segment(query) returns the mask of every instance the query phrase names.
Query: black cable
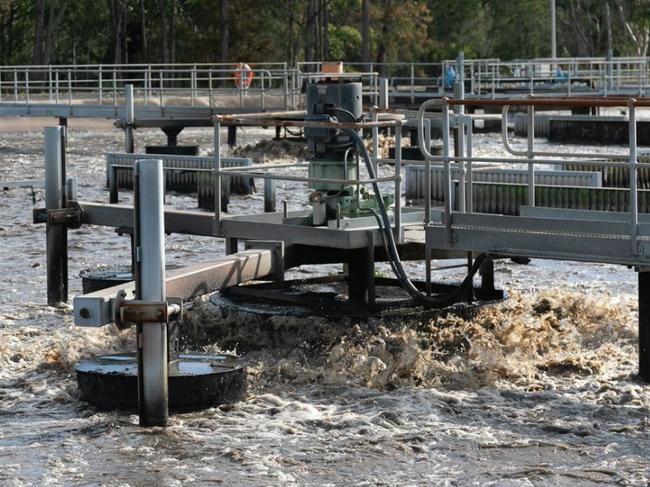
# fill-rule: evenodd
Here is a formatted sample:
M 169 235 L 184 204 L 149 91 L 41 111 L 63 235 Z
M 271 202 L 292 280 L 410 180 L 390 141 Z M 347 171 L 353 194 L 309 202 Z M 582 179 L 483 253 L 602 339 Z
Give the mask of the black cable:
M 348 110 L 340 107 L 334 107 L 334 111 L 340 112 L 345 114 L 349 116 L 351 119 L 350 123 L 355 123 L 358 121 L 354 114 Z
M 469 270 L 465 278 L 457 289 L 445 295 L 428 296 L 417 289 L 410 280 L 402 265 L 391 228 L 389 217 L 377 181 L 372 184 L 381 217 L 375 214 L 380 228 L 384 236 L 384 243 L 393 271 L 403 288 L 410 296 L 426 305 L 437 307 L 444 307 L 454 304 L 462 294 L 466 293 L 473 287 L 473 279 L 484 261 L 488 258 L 487 254 L 479 255 Z M 360 136 L 353 129 L 343 129 L 356 143 L 366 164 L 370 179 L 376 179 L 376 174 L 368 152 Z

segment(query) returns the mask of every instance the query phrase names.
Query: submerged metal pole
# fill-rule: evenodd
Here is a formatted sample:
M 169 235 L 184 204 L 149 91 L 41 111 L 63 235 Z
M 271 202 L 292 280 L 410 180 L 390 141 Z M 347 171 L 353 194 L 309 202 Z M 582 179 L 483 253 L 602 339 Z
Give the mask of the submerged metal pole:
M 136 245 L 136 279 L 137 299 L 162 302 L 166 300 L 165 279 L 164 218 L 164 188 L 162 160 L 140 160 L 136 162 L 135 173 L 138 194 L 135 211 Z M 138 394 L 140 426 L 165 426 L 168 418 L 168 370 L 167 323 L 143 323 L 138 326 Z
M 125 100 L 125 151 L 128 153 L 134 153 L 134 138 L 133 134 L 134 112 L 133 85 L 129 84 L 124 86 Z
M 47 283 L 47 303 L 51 306 L 68 300 L 67 265 L 67 228 L 63 225 L 54 225 L 47 223 L 46 227 Z M 62 127 L 48 127 L 44 130 L 45 142 L 45 201 L 47 210 L 62 209 L 64 204 L 64 189 L 62 177 L 63 171 L 62 146 Z
M 639 375 L 642 380 L 650 382 L 650 271 L 644 271 L 644 269 L 639 269 L 638 276 L 638 333 Z

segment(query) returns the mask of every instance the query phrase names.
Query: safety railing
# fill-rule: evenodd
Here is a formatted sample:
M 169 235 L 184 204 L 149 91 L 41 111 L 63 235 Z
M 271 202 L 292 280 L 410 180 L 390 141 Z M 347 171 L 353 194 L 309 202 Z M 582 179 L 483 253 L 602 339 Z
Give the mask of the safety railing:
M 495 100 L 464 100 L 444 98 L 425 101 L 418 111 L 419 145 L 424 156 L 427 174 L 424 225 L 432 224 L 430 175 L 432 163 L 442 164 L 444 171 L 444 204 L 442 210 L 442 218 L 449 241 L 453 240 L 453 219 L 455 213 L 472 213 L 474 208 L 473 202 L 474 192 L 472 165 L 478 163 L 523 164 L 528 167 L 527 206 L 534 207 L 536 202 L 535 166 L 542 165 L 624 168 L 629 171 L 628 199 L 629 203 L 629 236 L 631 243 L 631 255 L 639 255 L 638 170 L 650 168 L 650 163 L 638 162 L 637 133 L 637 108 L 650 107 L 650 99 L 611 99 L 577 98 L 566 99 L 550 98 Z M 627 154 L 581 153 L 561 151 L 535 151 L 534 134 L 534 115 L 536 106 L 559 106 L 568 108 L 585 107 L 626 107 L 628 111 L 629 144 Z M 449 113 L 452 106 L 472 106 L 477 104 L 503 106 L 502 129 L 504 146 L 512 158 L 472 156 L 472 116 Z M 507 115 L 509 106 L 527 107 L 527 147 L 525 151 L 512 149 L 507 137 Z M 442 134 L 443 138 L 442 155 L 433 155 L 428 149 L 424 139 L 425 125 L 424 113 L 433 106 L 442 110 Z M 451 154 L 450 133 L 453 126 L 456 131 L 456 137 L 464 139 L 466 151 Z M 458 175 L 458 201 L 457 208 L 452 204 L 452 167 Z
M 221 178 L 225 176 L 232 176 L 256 178 L 268 181 L 290 181 L 307 184 L 320 183 L 347 185 L 358 187 L 375 183 L 394 183 L 393 191 L 395 200 L 394 215 L 394 230 L 398 243 L 401 239 L 402 205 L 401 199 L 402 173 L 401 128 L 402 124 L 400 120 L 394 120 L 348 123 L 334 122 L 321 122 L 301 120 L 290 121 L 271 118 L 261 118 L 226 116 L 214 116 L 214 148 L 215 154 L 213 172 L 215 176 L 214 181 L 214 208 L 215 234 L 220 235 L 223 217 L 221 209 Z M 273 126 L 361 130 L 366 129 L 376 129 L 382 127 L 391 127 L 395 129 L 395 142 L 396 150 L 394 162 L 394 172 L 391 176 L 362 177 L 358 160 L 357 163 L 356 178 L 327 178 L 295 175 L 295 170 L 308 170 L 309 162 L 303 162 L 255 165 L 244 168 L 239 167 L 227 168 L 222 167 L 221 160 L 221 139 L 220 130 L 222 121 L 235 122 L 239 125 L 258 125 Z M 277 169 L 291 169 L 292 174 L 278 174 Z M 377 157 L 372 162 L 376 173 L 377 167 Z M 373 139 L 377 138 L 378 131 L 373 130 Z M 268 187 L 265 183 L 265 194 Z M 376 140 L 372 143 L 376 147 Z M 285 206 L 285 215 L 287 210 Z
M 0 102 L 27 103 L 92 103 L 118 105 L 125 85 L 133 85 L 137 104 L 205 106 L 214 107 L 216 97 L 229 96 L 235 100 L 229 104 L 243 107 L 248 100 L 256 99 L 255 105 L 264 109 L 269 106 L 288 110 L 299 101 L 300 87 L 295 84 L 296 72 L 284 63 L 271 64 L 253 64 L 245 69 L 229 64 L 191 64 L 105 65 L 64 66 L 0 66 Z
M 43 66 L 0 66 L 0 103 L 54 103 L 58 104 L 95 103 L 102 105 L 119 105 L 122 89 L 127 84 L 133 85 L 137 104 L 169 106 L 217 106 L 216 98 L 229 98 L 228 106 L 254 105 L 258 108 L 295 109 L 300 106 L 305 81 L 333 75 L 321 72 L 324 66 L 320 62 L 302 63 L 290 66 L 286 63 L 251 63 L 246 71 L 241 71 L 236 63 L 55 65 Z M 389 97 L 414 101 L 449 94 L 455 84 L 463 78 L 467 94 L 488 98 L 496 98 L 497 94 L 515 92 L 534 95 L 549 93 L 571 96 L 584 94 L 642 96 L 650 89 L 648 59 L 635 57 L 606 58 L 547 58 L 507 61 L 486 59 L 445 60 L 427 63 L 344 63 L 345 75 L 360 77 L 364 84 L 364 97 L 367 102 L 378 103 L 379 78 L 387 79 Z

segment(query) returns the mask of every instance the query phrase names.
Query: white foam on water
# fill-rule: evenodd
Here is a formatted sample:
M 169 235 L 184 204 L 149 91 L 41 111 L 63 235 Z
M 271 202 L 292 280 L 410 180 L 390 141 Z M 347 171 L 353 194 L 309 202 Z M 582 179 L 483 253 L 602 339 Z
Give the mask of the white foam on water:
M 203 347 L 251 349 L 251 393 L 243 403 L 173 416 L 167 429 L 140 429 L 136 415 L 120 412 L 99 412 L 79 401 L 72 366 L 78 359 L 95 354 L 133 350 L 133 332 L 113 328 L 85 329 L 72 327 L 69 307 L 45 307 L 45 228 L 31 223 L 31 201 L 26 189 L 0 194 L 0 269 L 2 276 L 0 310 L 0 486 L 52 485 L 469 485 L 646 485 L 650 478 L 649 387 L 636 380 L 636 275 L 630 270 L 614 266 L 534 261 L 526 267 L 506 261 L 496 263 L 497 283 L 507 288 L 511 297 L 503 304 L 482 310 L 471 320 L 450 316 L 422 323 L 343 320 L 333 324 L 321 319 L 278 318 L 261 322 L 250 316 L 224 316 L 203 300 L 188 316 L 189 325 L 222 333 L 223 343 L 200 342 Z M 70 131 L 68 173 L 78 178 L 81 199 L 106 202 L 104 151 L 122 150 L 121 133 Z M 101 264 L 128 263 L 129 241 L 108 228 L 86 227 L 70 232 L 71 295 L 81 293 L 78 271 Z M 38 132 L 0 134 L 0 180 L 43 178 L 42 135 Z M 174 234 L 167 238 L 167 262 L 199 262 L 223 254 L 223 241 Z M 306 207 L 307 187 L 280 182 L 277 198 L 289 200 L 290 207 Z M 238 213 L 262 211 L 261 191 L 249 198 L 232 197 L 231 208 Z M 497 135 L 476 135 L 477 154 L 500 154 Z M 181 142 L 211 146 L 211 129 L 183 131 Z M 164 141 L 161 131 L 136 131 L 136 146 Z M 170 195 L 167 202 L 178 208 L 194 208 L 197 202 L 188 195 Z M 273 131 L 241 130 L 240 141 L 252 145 Z M 408 264 L 409 273 L 422 274 L 421 265 Z M 272 339 L 293 337 L 289 347 Z M 123 202 L 131 201 L 130 192 L 122 193 Z M 561 149 L 582 151 L 588 148 L 576 146 Z M 452 271 L 441 277 L 455 279 Z

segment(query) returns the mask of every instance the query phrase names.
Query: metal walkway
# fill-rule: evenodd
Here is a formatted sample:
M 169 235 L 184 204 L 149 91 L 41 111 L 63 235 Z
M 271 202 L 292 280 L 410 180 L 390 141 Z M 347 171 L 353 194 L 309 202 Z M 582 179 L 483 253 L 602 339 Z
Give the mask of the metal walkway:
M 207 120 L 214 115 L 299 109 L 302 105 L 304 83 L 333 74 L 322 74 L 322 63 L 298 63 L 295 67 L 284 63 L 251 63 L 253 78 L 250 86 L 237 86 L 234 64 L 230 63 L 188 64 L 0 66 L 0 116 L 90 117 L 95 118 L 125 119 L 124 96 L 126 84 L 134 87 L 135 120 Z M 497 59 L 464 59 L 460 55 L 458 59 L 431 63 L 345 63 L 346 73 L 336 77 L 352 76 L 360 78 L 364 85 L 363 97 L 367 106 L 389 104 L 393 107 L 412 107 L 425 100 L 451 95 L 462 84 L 466 98 L 491 100 L 530 96 L 562 97 L 583 96 L 644 96 L 650 89 L 649 67 L 647 58 L 567 58 L 519 60 L 504 62 Z M 454 77 L 446 77 L 451 69 Z

